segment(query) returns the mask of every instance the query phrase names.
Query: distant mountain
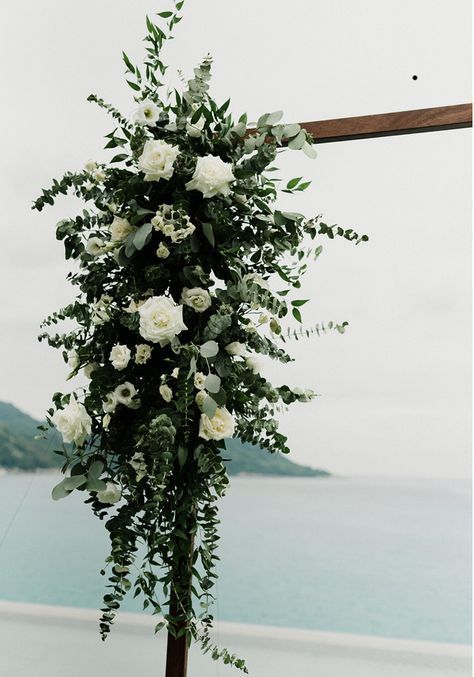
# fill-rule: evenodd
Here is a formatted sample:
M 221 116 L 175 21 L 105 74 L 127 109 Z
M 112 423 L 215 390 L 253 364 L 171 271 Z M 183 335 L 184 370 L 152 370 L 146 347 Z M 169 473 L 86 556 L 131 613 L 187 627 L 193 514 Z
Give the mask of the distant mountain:
M 51 451 L 61 444 L 60 436 L 53 430 L 50 431 L 46 440 L 35 440 L 34 437 L 40 432 L 36 429 L 39 422 L 13 405 L 5 402 L 0 402 L 0 467 L 10 469 L 31 470 L 58 467 L 62 459 Z M 227 452 L 226 457 L 226 465 L 230 475 L 247 474 L 274 475 L 301 477 L 327 477 L 330 473 L 294 463 L 284 456 L 271 454 L 251 444 L 243 443 L 236 439 L 226 441 Z

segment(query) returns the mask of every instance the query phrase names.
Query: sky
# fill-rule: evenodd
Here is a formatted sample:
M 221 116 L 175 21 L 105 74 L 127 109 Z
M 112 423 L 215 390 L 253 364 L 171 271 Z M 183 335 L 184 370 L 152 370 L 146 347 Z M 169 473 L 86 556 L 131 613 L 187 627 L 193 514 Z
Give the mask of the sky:
M 285 179 L 303 175 L 313 183 L 307 193 L 282 200 L 282 205 L 309 215 L 323 213 L 326 221 L 369 234 L 370 242 L 356 247 L 345 241 L 323 243 L 324 252 L 305 278 L 301 297 L 312 299 L 305 307 L 305 325 L 331 320 L 351 322 L 347 332 L 301 341 L 288 348 L 296 360 L 290 366 L 266 365 L 264 374 L 276 382 L 311 387 L 321 395 L 312 403 L 295 406 L 281 421 L 281 430 L 288 435 L 294 460 L 345 475 L 433 477 L 467 477 L 470 466 L 471 229 L 470 216 L 470 129 L 322 145 L 314 162 L 297 153 L 286 153 L 278 164 Z M 107 160 L 102 137 L 113 128 L 105 113 L 85 100 L 94 91 L 129 115 L 135 106 L 122 75 L 121 49 L 138 61 L 141 57 L 145 15 L 168 8 L 166 2 L 111 0 L 44 0 L 40 3 L 19 2 L 4 9 L 2 41 L 3 91 L 9 93 L 0 111 L 3 126 L 1 191 L 3 210 L 0 262 L 0 400 L 9 401 L 40 419 L 54 390 L 65 390 L 66 368 L 59 353 L 36 341 L 40 319 L 70 300 L 73 292 L 64 279 L 69 267 L 63 260 L 62 244 L 55 240 L 54 223 L 77 212 L 75 199 L 65 198 L 40 214 L 30 211 L 31 202 L 52 177 L 82 167 L 87 159 Z M 354 0 L 234 1 L 188 0 L 184 17 L 167 52 L 167 63 L 187 74 L 208 51 L 214 56 L 212 92 L 219 101 L 231 97 L 235 114 L 248 111 L 250 120 L 265 112 L 283 109 L 287 123 L 470 102 L 470 2 L 443 0 Z

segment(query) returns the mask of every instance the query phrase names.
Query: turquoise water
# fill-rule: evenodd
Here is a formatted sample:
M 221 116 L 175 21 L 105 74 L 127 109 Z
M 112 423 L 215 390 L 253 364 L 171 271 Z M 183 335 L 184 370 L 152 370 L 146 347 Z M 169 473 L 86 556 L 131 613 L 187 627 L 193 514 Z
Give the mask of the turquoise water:
M 233 478 L 231 490 L 221 504 L 222 526 L 220 576 L 215 616 L 223 620 L 437 641 L 466 643 L 470 642 L 470 499 L 468 482 L 417 480 L 262 478 Z M 0 541 L 24 497 L 24 501 L 0 549 L 0 599 L 89 607 L 100 606 L 103 580 L 98 573 L 108 548 L 104 528 L 75 495 L 56 504 L 49 498 L 51 488 L 57 480 L 54 475 L 6 475 L 0 477 Z M 129 600 L 124 608 L 137 611 L 137 604 Z

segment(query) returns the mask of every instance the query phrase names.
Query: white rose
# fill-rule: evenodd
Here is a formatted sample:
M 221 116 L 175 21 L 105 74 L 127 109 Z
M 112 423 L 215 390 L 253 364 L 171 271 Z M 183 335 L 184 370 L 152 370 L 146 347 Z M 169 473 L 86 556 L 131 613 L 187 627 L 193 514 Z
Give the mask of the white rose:
M 69 443 L 73 442 L 78 446 L 82 446 L 86 438 L 91 432 L 92 420 L 84 406 L 77 401 L 75 397 L 71 395 L 68 404 L 64 405 L 62 409 L 58 409 L 55 413 L 52 418 L 53 423 L 62 435 L 64 443 Z
M 206 376 L 201 372 L 197 372 L 194 377 L 194 384 L 197 389 L 200 390 L 204 389 Z
M 97 163 L 94 161 L 90 159 L 84 165 L 86 171 L 91 173 L 92 172 L 97 169 Z
M 103 240 L 97 237 L 92 237 L 87 241 L 85 249 L 87 253 L 93 256 L 98 256 L 104 253 L 105 244 Z
M 177 305 L 170 299 L 164 296 L 154 297 L 148 299 L 138 310 L 140 318 L 139 329 L 140 334 L 144 339 L 155 343 L 159 343 L 162 348 L 169 343 L 182 331 L 187 329 L 182 317 L 183 310 L 182 306 Z
M 147 470 L 145 460 L 143 454 L 137 451 L 129 462 L 129 463 L 136 472 L 137 481 L 139 481 L 147 474 Z
M 209 155 L 198 158 L 195 170 L 192 179 L 186 185 L 186 190 L 196 190 L 201 192 L 205 198 L 210 198 L 220 193 L 225 196 L 229 195 L 231 191 L 229 185 L 235 178 L 232 171 L 232 164 L 224 162 L 220 157 Z
M 199 390 L 195 397 L 195 401 L 200 410 L 201 410 L 208 395 L 206 391 L 204 390 Z
M 96 168 L 92 173 L 93 179 L 97 182 L 102 182 L 106 179 L 106 175 L 103 169 L 99 168 Z
M 79 366 L 80 362 L 78 354 L 76 350 L 72 349 L 68 351 L 67 356 L 67 363 L 70 368 L 74 370 L 76 370 Z
M 133 399 L 137 392 L 135 386 L 129 382 L 125 382 L 116 387 L 113 393 L 117 402 L 131 408 L 136 408 L 136 403 Z
M 134 229 L 127 219 L 117 216 L 115 216 L 112 222 L 109 227 L 110 232 L 112 241 L 122 241 L 126 239 L 130 233 L 132 233 Z
M 106 488 L 97 492 L 97 498 L 101 503 L 108 504 L 113 504 L 118 502 L 121 498 L 121 490 L 119 486 L 112 482 L 106 482 Z
M 136 123 L 142 126 L 154 126 L 159 118 L 159 109 L 153 101 L 149 100 L 143 100 L 139 105 L 134 115 L 134 119 Z
M 168 257 L 170 253 L 169 249 L 162 243 L 160 243 L 160 244 L 156 251 L 156 257 L 164 259 Z
M 131 352 L 129 348 L 125 345 L 116 344 L 112 349 L 110 353 L 109 359 L 112 364 L 114 368 L 120 371 L 126 368 L 130 360 Z
M 102 403 L 103 407 L 103 411 L 109 414 L 114 412 L 116 408 L 117 404 L 117 399 L 114 392 L 111 392 L 107 394 L 105 399 Z
M 223 439 L 232 437 L 234 433 L 235 423 L 234 418 L 226 408 L 217 408 L 215 413 L 211 420 L 206 414 L 201 414 L 199 430 L 199 436 L 206 440 L 214 440 L 218 441 Z
M 179 368 L 177 367 L 172 370 L 171 375 L 173 378 L 177 378 L 179 373 Z
M 135 361 L 136 364 L 144 364 L 151 358 L 152 348 L 146 344 L 140 344 L 136 346 Z
M 262 367 L 262 363 L 261 362 L 257 357 L 253 356 L 248 356 L 245 360 L 247 367 L 251 369 L 252 370 L 254 374 L 256 374 L 260 373 Z
M 202 288 L 197 287 L 192 289 L 185 288 L 183 289 L 181 298 L 183 303 L 191 307 L 197 312 L 203 312 L 211 306 L 212 300 L 208 291 Z
M 247 345 L 236 341 L 227 345 L 224 349 L 229 355 L 234 356 L 242 356 L 245 354 Z
M 148 140 L 145 144 L 141 155 L 138 161 L 138 167 L 145 175 L 145 181 L 158 181 L 162 179 L 170 180 L 174 170 L 174 163 L 179 153 L 179 147 L 171 145 L 162 140 Z
M 165 402 L 169 403 L 172 399 L 173 395 L 173 392 L 170 387 L 165 384 L 164 384 L 159 387 L 160 396 L 161 395 Z

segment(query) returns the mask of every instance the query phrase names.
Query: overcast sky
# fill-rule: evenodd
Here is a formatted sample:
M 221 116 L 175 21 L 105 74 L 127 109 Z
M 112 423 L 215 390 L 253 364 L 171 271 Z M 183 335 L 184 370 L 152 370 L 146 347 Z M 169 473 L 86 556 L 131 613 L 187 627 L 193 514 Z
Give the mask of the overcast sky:
M 457 131 L 321 145 L 315 162 L 290 152 L 280 164 L 284 178 L 304 175 L 314 183 L 304 196 L 291 198 L 291 208 L 309 215 L 323 212 L 327 220 L 369 234 L 370 243 L 356 247 L 343 241 L 329 244 L 306 278 L 302 297 L 312 297 L 305 314 L 307 325 L 329 319 L 350 321 L 349 333 L 296 343 L 290 350 L 298 360 L 284 371 L 275 364 L 265 372 L 279 381 L 312 387 L 322 396 L 312 403 L 293 408 L 280 425 L 289 436 L 295 460 L 346 474 L 464 477 L 469 472 L 470 428 L 470 131 Z M 38 3 L 10 3 L 3 19 L 2 53 L 3 81 L 2 243 L 0 250 L 0 397 L 41 418 L 55 389 L 65 389 L 66 369 L 59 354 L 36 341 L 40 319 L 71 299 L 61 243 L 55 242 L 54 223 L 77 212 L 74 200 L 65 199 L 40 215 L 30 211 L 31 201 L 50 180 L 67 169 L 78 169 L 88 158 L 106 159 L 101 136 L 112 128 L 104 113 L 84 100 L 94 91 L 129 114 L 135 107 L 122 77 L 121 48 L 137 60 L 141 57 L 144 16 L 168 7 L 149 0 L 81 0 L 44 0 Z M 255 118 L 261 113 L 283 108 L 289 122 L 461 103 L 471 100 L 469 64 L 469 0 L 356 0 L 232 1 L 188 0 L 186 14 L 168 51 L 168 61 L 187 74 L 208 50 L 215 56 L 213 92 L 222 101 L 231 95 L 233 111 Z

